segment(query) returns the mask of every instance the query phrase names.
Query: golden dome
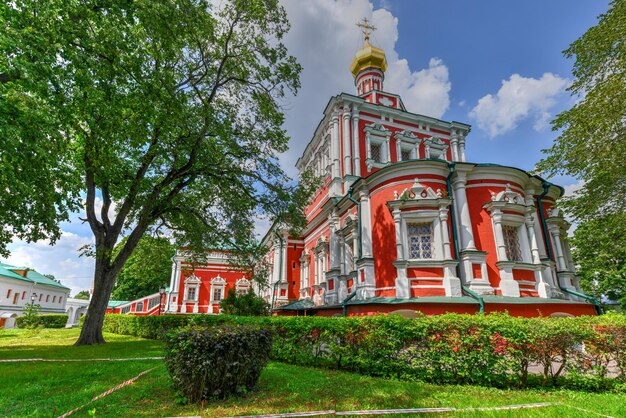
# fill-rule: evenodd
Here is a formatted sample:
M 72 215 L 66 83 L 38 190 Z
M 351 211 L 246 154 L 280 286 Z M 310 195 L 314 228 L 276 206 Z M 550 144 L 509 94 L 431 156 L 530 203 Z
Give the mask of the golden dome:
M 364 47 L 357 52 L 350 66 L 350 70 L 355 78 L 362 70 L 369 68 L 376 68 L 384 72 L 386 71 L 387 65 L 385 54 L 383 50 L 370 44 L 368 39 L 366 36 Z

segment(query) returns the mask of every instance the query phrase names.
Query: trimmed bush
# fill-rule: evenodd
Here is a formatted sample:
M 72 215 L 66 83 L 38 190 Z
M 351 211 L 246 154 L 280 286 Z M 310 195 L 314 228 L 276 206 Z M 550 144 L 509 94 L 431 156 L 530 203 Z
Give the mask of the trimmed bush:
M 176 388 L 180 391 L 192 402 L 197 402 L 203 399 L 220 398 L 249 391 L 256 385 L 262 370 L 269 360 L 272 347 L 272 337 L 270 331 L 258 327 L 230 325 L 220 325 L 212 327 L 191 327 L 169 335 L 166 339 L 166 349 L 165 364 Z
M 41 314 L 33 318 L 30 326 L 34 327 L 51 328 L 64 328 L 66 325 L 68 319 L 68 315 L 60 314 Z M 18 328 L 26 328 L 27 326 L 25 317 L 17 317 L 16 320 L 16 324 Z
M 477 315 L 446 314 L 445 315 L 407 319 L 395 315 L 364 317 L 330 318 L 326 317 L 240 317 L 224 315 L 168 315 L 160 317 L 137 317 L 129 315 L 106 315 L 105 330 L 150 338 L 163 338 L 167 330 L 189 324 L 208 327 L 224 324 L 254 325 L 270 328 L 275 336 L 271 355 L 274 360 L 300 365 L 343 369 L 371 375 L 404 379 L 413 379 L 437 383 L 461 383 L 500 387 L 561 386 L 593 390 L 617 388 L 619 382 L 626 382 L 626 317 L 617 313 L 596 317 L 558 318 L 522 318 L 501 314 Z M 539 367 L 541 375 L 534 377 L 529 374 L 530 366 Z

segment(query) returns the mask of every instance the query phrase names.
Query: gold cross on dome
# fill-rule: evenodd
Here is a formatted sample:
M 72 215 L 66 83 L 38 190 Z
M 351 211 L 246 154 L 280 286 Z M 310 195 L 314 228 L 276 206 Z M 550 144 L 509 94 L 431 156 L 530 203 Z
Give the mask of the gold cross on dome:
M 376 27 L 371 24 L 370 24 L 369 20 L 365 17 L 359 22 L 356 25 L 361 28 L 362 31 L 364 35 L 365 42 L 368 42 L 369 40 L 370 33 L 377 29 L 376 28 Z

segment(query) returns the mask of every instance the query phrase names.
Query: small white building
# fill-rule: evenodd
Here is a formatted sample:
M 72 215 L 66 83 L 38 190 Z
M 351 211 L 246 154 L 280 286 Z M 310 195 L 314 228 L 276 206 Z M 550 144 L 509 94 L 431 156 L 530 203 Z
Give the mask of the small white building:
M 44 314 L 51 313 L 65 314 L 67 298 L 69 297 L 70 289 L 55 281 L 27 267 L 18 267 L 0 262 L 0 328 L 13 328 L 15 324 L 15 318 L 22 315 L 27 304 L 36 304 L 40 306 L 40 313 Z

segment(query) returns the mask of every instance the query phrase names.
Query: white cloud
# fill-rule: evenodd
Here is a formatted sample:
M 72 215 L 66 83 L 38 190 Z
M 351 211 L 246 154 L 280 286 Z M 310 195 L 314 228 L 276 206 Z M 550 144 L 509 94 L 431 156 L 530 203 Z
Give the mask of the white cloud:
M 556 97 L 564 91 L 570 81 L 550 73 L 544 73 L 540 79 L 522 77 L 518 74 L 514 74 L 507 80 L 502 81 L 502 86 L 495 95 L 489 94 L 481 98 L 470 113 L 470 117 L 475 120 L 480 128 L 488 133 L 492 138 L 506 133 L 516 128 L 521 121 L 531 118 L 535 130 L 541 130 L 545 128 L 551 116 L 549 111 L 556 102 Z
M 578 182 L 563 186 L 564 190 L 564 196 L 570 197 L 575 196 L 575 192 L 576 192 L 581 189 L 585 185 L 585 181 L 583 180 L 578 181 Z
M 49 240 L 44 240 L 34 243 L 29 243 L 19 240 L 13 242 L 9 247 L 11 253 L 6 262 L 14 265 L 30 267 L 43 274 L 53 274 L 64 285 L 72 289 L 72 295 L 81 290 L 90 289 L 94 268 L 94 262 L 93 258 L 78 257 L 80 247 L 93 243 L 93 238 L 79 235 L 71 232 L 63 231 L 61 236 L 54 246 L 50 246 Z
M 371 42 L 385 51 L 388 63 L 384 90 L 402 95 L 403 101 L 409 111 L 440 118 L 448 108 L 451 85 L 448 76 L 448 69 L 440 59 L 431 58 L 428 68 L 412 71 L 406 59 L 401 59 L 395 49 L 398 38 L 398 18 L 385 8 L 375 9 L 369 0 L 317 0 L 304 2 L 300 0 L 280 0 L 287 12 L 292 27 L 284 40 L 289 51 L 303 67 L 301 78 L 302 87 L 296 97 L 290 97 L 285 104 L 286 118 L 285 128 L 291 137 L 290 150 L 281 156 L 282 167 L 292 176 L 296 176 L 295 163 L 310 140 L 322 116 L 322 111 L 331 97 L 343 92 L 355 94 L 354 80 L 349 70 L 349 66 L 357 50 L 363 46 L 363 36 L 356 23 L 364 17 L 369 18 L 378 29 L 372 33 Z

